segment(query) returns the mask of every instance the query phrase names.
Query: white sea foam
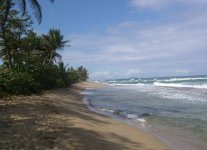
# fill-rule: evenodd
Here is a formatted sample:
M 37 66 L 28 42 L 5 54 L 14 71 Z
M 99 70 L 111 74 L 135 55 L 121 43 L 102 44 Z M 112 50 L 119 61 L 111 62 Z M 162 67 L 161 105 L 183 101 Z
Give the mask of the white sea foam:
M 191 88 L 193 87 L 186 89 L 188 88 L 181 90 L 182 89 L 172 88 L 168 88 L 173 86 L 155 86 L 149 91 L 153 91 L 147 94 L 158 96 L 162 98 L 169 99 L 178 100 L 182 100 L 183 102 L 192 103 L 205 102 L 207 101 L 206 96 L 206 89 L 201 89 Z
M 93 92 L 88 92 L 84 91 L 79 94 L 84 95 L 93 95 L 95 93 Z
M 97 80 L 96 80 L 92 82 L 99 83 L 103 83 L 101 81 Z
M 207 85 L 206 84 L 198 85 L 189 85 L 185 84 L 171 83 L 164 83 L 157 82 L 153 83 L 154 86 L 169 87 L 185 88 L 196 88 L 203 89 L 207 89 Z
M 142 123 L 146 123 L 146 120 L 142 118 L 139 118 L 136 120 Z
M 112 83 L 114 84 L 107 84 L 110 86 L 144 86 L 146 84 L 138 83 L 134 84 L 133 82 L 133 84 L 129 84 L 117 83 L 118 84 Z
M 117 114 L 115 110 L 103 108 L 96 108 L 97 111 L 106 112 L 104 113 L 109 113 L 109 116 L 111 114 L 115 114 L 119 116 L 123 117 L 130 120 L 137 121 L 138 124 L 139 122 L 139 125 L 143 126 L 141 127 L 146 127 L 147 123 L 145 119 L 143 118 L 137 118 L 139 117 L 135 114 L 129 114 L 122 112 L 118 113 Z
M 97 108 L 97 110 L 100 110 L 106 112 L 114 113 L 114 110 L 110 109 L 102 108 Z
M 136 119 L 137 117 L 137 115 L 135 114 L 127 114 L 126 117 L 128 119 Z
M 146 121 L 144 118 L 137 118 L 139 117 L 135 114 L 125 114 L 127 115 L 122 115 L 124 116 L 128 119 L 130 119 L 138 121 L 143 127 L 145 127 Z
M 173 92 L 174 93 L 168 91 L 168 92 L 167 91 L 163 92 L 156 93 L 160 95 L 160 97 L 169 99 L 180 100 L 187 102 L 195 103 L 200 102 L 205 102 L 206 100 L 207 99 L 203 98 L 205 96 L 201 96 L 201 94 L 199 95 L 198 93 L 197 95 L 194 93 L 186 93 L 188 92 L 184 93 L 178 92 L 179 91 Z

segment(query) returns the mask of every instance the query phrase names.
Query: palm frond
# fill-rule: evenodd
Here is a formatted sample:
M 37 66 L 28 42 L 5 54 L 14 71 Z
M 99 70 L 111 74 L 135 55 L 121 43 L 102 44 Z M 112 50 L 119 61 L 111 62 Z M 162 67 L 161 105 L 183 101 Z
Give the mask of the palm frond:
M 20 7 L 21 5 L 22 15 L 23 16 L 24 16 L 26 12 L 26 0 L 21 0 Z
M 51 3 L 54 3 L 55 0 L 50 0 Z
M 38 1 L 36 0 L 30 0 L 30 2 L 29 0 L 30 4 L 34 11 L 34 14 L 39 24 L 41 23 L 42 19 L 42 11 L 40 10 L 42 10 L 40 5 Z
M 54 58 L 58 58 L 60 61 L 62 58 L 62 57 L 59 53 L 55 52 L 54 51 L 53 56 Z

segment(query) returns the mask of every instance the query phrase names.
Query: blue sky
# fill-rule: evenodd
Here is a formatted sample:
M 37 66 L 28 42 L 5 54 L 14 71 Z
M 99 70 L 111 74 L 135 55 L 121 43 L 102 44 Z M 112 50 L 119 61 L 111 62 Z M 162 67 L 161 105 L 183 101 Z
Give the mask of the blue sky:
M 41 25 L 35 25 L 35 30 L 40 33 L 46 33 L 51 27 L 60 28 L 66 39 L 70 40 L 71 47 L 66 48 L 60 52 L 63 56 L 63 61 L 72 66 L 76 67 L 82 65 L 89 69 L 90 79 L 98 80 L 117 78 L 142 77 L 173 76 L 198 75 L 207 74 L 207 9 L 207 0 L 86 0 L 63 0 L 59 1 L 55 0 L 55 4 L 51 4 L 47 1 L 41 1 L 43 12 L 43 21 Z

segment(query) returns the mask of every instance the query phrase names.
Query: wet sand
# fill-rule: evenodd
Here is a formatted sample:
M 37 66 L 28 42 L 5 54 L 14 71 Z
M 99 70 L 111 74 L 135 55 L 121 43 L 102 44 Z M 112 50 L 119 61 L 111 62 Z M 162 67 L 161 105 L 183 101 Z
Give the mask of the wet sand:
M 158 140 L 136 128 L 131 127 L 114 120 L 107 116 L 101 115 L 91 111 L 87 107 L 83 102 L 80 93 L 82 91 L 86 88 L 101 88 L 103 85 L 95 83 L 84 82 L 75 85 L 70 88 L 60 89 L 47 91 L 40 95 L 26 96 L 21 96 L 10 98 L 0 99 L 0 149 L 58 149 L 77 150 L 167 150 L 168 148 Z

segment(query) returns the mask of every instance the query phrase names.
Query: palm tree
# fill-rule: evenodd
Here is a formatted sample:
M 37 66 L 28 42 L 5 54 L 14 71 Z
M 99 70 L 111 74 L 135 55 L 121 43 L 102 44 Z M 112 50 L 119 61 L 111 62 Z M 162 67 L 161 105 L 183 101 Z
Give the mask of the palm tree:
M 9 43 L 9 39 L 7 39 L 6 34 L 6 25 L 8 22 L 8 17 L 12 9 L 17 3 L 16 2 L 15 4 L 16 0 L 2 0 L 0 1 L 1 11 L 2 15 L 0 19 L 0 23 L 1 37 L 3 41 L 4 45 L 4 46 L 6 49 L 7 54 L 7 58 L 9 61 L 9 68 L 12 68 L 12 57 L 10 51 L 9 49 L 8 51 Z M 26 14 L 27 4 L 28 1 L 30 5 L 34 11 L 35 16 L 37 19 L 38 23 L 41 23 L 42 17 L 41 7 L 38 1 L 39 0 L 19 0 L 19 4 L 21 5 L 22 16 L 23 16 Z M 49 0 L 52 2 L 54 2 L 54 0 Z
M 19 3 L 21 7 L 22 15 L 23 17 L 26 13 L 27 7 L 27 3 L 29 3 L 34 12 L 34 14 L 39 24 L 40 22 L 41 24 L 42 16 L 41 6 L 38 0 L 19 0 Z M 13 2 L 15 1 L 16 3 L 16 0 L 4 0 L 6 4 L 6 8 L 4 22 L 8 21 L 7 20 L 7 17 L 12 6 L 13 5 L 17 4 Z M 54 0 L 48 0 L 53 3 L 54 3 Z
M 42 18 L 42 14 L 41 7 L 38 0 L 21 0 L 20 2 L 22 13 L 22 15 L 25 15 L 27 8 L 26 10 L 27 2 L 28 1 L 31 7 L 34 11 L 34 14 L 36 18 L 38 21 L 38 23 L 41 23 Z M 54 3 L 54 0 L 49 0 L 50 2 Z
M 48 34 L 44 35 L 44 34 L 42 35 L 45 42 L 46 55 L 47 55 L 45 60 L 44 63 L 48 60 L 51 63 L 54 59 L 56 62 L 56 58 L 57 58 L 61 59 L 61 55 L 57 53 L 57 50 L 63 49 L 65 46 L 69 46 L 70 45 L 65 45 L 69 42 L 68 40 L 64 41 L 64 36 L 62 35 L 61 34 L 59 29 L 53 29 L 55 28 L 51 29 L 50 29 Z

